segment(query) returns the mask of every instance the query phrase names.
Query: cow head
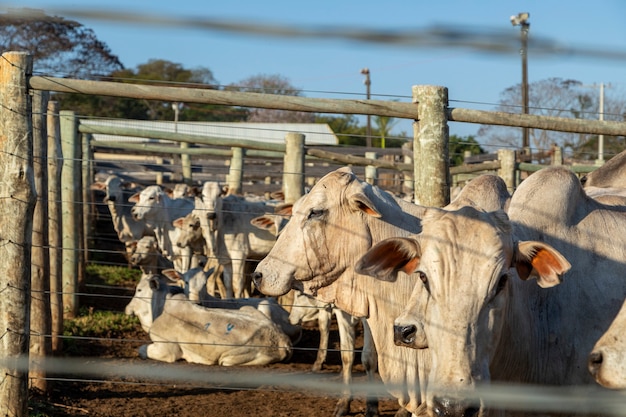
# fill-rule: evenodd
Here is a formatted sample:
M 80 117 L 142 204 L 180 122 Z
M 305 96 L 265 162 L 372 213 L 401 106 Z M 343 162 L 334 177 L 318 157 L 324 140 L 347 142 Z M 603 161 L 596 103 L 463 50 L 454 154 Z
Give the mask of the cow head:
M 295 202 L 292 208 L 292 216 L 278 238 L 272 250 L 257 267 L 253 277 L 256 286 L 263 293 L 274 296 L 279 296 L 288 292 L 291 288 L 303 290 L 308 294 L 315 294 L 317 290 L 330 284 L 348 269 L 353 267 L 355 259 L 367 250 L 371 245 L 371 238 L 365 217 L 373 217 L 380 218 L 380 214 L 364 191 L 366 184 L 356 181 L 355 175 L 348 169 L 339 169 L 323 177 L 308 193 Z
M 376 245 L 363 256 L 356 265 L 357 271 L 385 280 L 392 280 L 401 271 L 415 278 L 416 285 L 409 303 L 402 314 L 394 322 L 396 343 L 417 348 L 429 347 L 432 359 L 427 395 L 427 406 L 432 416 L 476 416 L 482 408 L 480 402 L 472 399 L 471 391 L 478 383 L 490 381 L 490 364 L 499 341 L 510 295 L 510 280 L 536 278 L 539 286 L 548 287 L 558 284 L 562 275 L 570 268 L 570 264 L 555 249 L 541 242 L 516 242 L 506 215 L 503 211 L 488 213 L 469 207 L 463 207 L 456 211 L 432 210 L 423 220 L 423 232 L 409 238 L 394 238 L 385 240 Z
M 156 185 L 146 187 L 146 188 L 140 192 L 133 195 L 129 198 L 129 202 L 134 203 L 134 205 L 131 210 L 132 215 L 135 220 L 140 220 L 144 218 L 149 214 L 157 212 L 163 204 L 163 200 L 166 195 L 160 186 Z

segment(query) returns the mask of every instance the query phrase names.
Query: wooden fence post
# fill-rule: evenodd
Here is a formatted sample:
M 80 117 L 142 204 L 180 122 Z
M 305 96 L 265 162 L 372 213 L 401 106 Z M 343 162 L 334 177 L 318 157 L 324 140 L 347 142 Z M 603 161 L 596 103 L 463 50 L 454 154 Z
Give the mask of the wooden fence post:
M 52 328 L 51 332 L 52 352 L 59 352 L 62 347 L 62 340 L 59 336 L 63 334 L 63 307 L 62 284 L 62 233 L 61 180 L 61 154 L 59 108 L 59 103 L 51 100 L 48 104 L 47 125 L 48 142 L 47 140 L 48 156 L 47 172 L 48 182 L 48 228 L 50 267 L 50 299 Z
M 242 190 L 243 167 L 243 163 L 245 152 L 244 148 L 238 147 L 232 147 L 232 157 L 231 157 L 227 184 L 228 182 L 228 194 L 241 194 Z
M 77 292 L 78 288 L 79 272 L 78 264 L 79 260 L 79 230 L 80 224 L 78 203 L 79 199 L 80 153 L 80 145 L 78 141 L 77 119 L 73 111 L 61 110 L 60 115 L 62 162 L 61 181 L 62 231 L 62 284 L 64 315 L 67 318 L 73 318 L 78 314 Z
M 301 197 L 304 193 L 304 169 L 305 153 L 304 148 L 305 138 L 304 134 L 290 132 L 286 134 L 285 139 L 286 146 L 284 159 L 283 188 L 286 203 L 293 203 Z
M 376 166 L 368 165 L 365 168 L 365 181 L 371 185 L 377 185 L 378 181 L 378 170 Z M 378 156 L 376 152 L 365 152 L 365 158 L 376 160 Z
M 413 145 L 415 203 L 420 205 L 442 207 L 449 203 L 450 197 L 449 140 L 449 131 L 447 123 L 448 92 L 447 88 L 438 86 L 419 86 L 413 86 L 413 101 L 418 104 L 418 119 L 414 124 L 414 147 Z
M 49 267 L 48 216 L 47 194 L 48 186 L 46 165 L 47 161 L 47 133 L 46 116 L 49 93 L 41 91 L 34 91 L 32 96 L 33 140 L 33 162 L 35 186 L 37 193 L 37 198 L 33 218 L 33 229 L 31 267 L 31 307 L 30 324 L 31 328 L 30 347 L 30 386 L 44 392 L 48 390 L 45 367 L 45 359 L 51 352 L 51 342 L 49 336 L 51 332 L 51 324 Z
M 22 52 L 5 52 L 0 58 L 0 149 L 0 224 L 1 234 L 0 239 L 0 385 L 0 416 L 27 416 L 28 383 L 27 385 L 30 323 L 29 325 L 32 233 L 33 228 L 32 221 L 36 198 L 33 171 L 31 103 L 27 82 L 32 73 L 32 56 Z
M 516 154 L 515 150 L 502 149 L 497 151 L 497 156 L 500 163 L 500 167 L 497 172 L 498 176 L 502 178 L 506 185 L 509 192 L 512 193 L 515 189 L 517 184 L 516 181 L 517 174 L 516 165 Z
M 191 156 L 187 153 L 182 153 L 181 156 L 182 180 L 182 182 L 190 186 L 193 185 L 192 173 Z M 182 149 L 189 149 L 189 143 L 181 142 L 179 147 Z
M 563 155 L 562 148 L 555 144 L 555 145 L 552 146 L 551 165 L 563 165 Z
M 156 171 L 156 176 L 155 181 L 157 185 L 162 185 L 163 183 L 163 173 L 160 169 Z M 162 167 L 164 163 L 164 158 L 162 157 L 156 157 L 156 162 L 154 163 L 160 167 Z
M 82 210 L 83 227 L 82 246 L 85 250 L 81 251 L 81 255 L 83 268 L 85 268 L 89 259 L 89 236 L 93 236 L 91 228 L 93 219 L 95 218 L 96 205 L 93 197 L 95 192 L 91 189 L 93 178 L 94 171 L 93 166 L 94 157 L 91 145 L 92 134 L 82 134 L 82 198 L 83 203 Z M 84 271 L 80 274 L 84 277 L 87 273 Z
M 402 171 L 403 177 L 402 192 L 403 194 L 413 196 L 414 190 L 413 172 Z M 407 142 L 402 145 L 403 155 L 403 162 L 409 164 L 413 164 L 413 142 Z

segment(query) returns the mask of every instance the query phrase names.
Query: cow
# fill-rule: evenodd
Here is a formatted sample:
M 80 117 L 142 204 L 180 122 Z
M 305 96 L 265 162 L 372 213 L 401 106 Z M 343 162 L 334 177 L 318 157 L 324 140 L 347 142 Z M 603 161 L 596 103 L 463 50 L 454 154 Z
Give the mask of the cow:
M 188 248 L 179 248 L 174 243 L 177 239 L 178 232 L 172 223 L 177 219 L 185 216 L 193 210 L 194 206 L 194 201 L 189 198 L 184 198 L 172 199 L 163 190 L 159 185 L 153 185 L 147 187 L 139 193 L 135 194 L 128 199 L 134 205 L 131 210 L 132 215 L 135 220 L 143 220 L 154 229 L 154 231 L 160 251 L 165 257 L 173 262 L 178 270 L 184 271 L 190 269 L 191 257 L 191 250 Z
M 417 284 L 405 309 L 395 320 L 394 335 L 396 343 L 415 348 L 428 348 L 432 359 L 426 398 L 428 414 L 438 416 L 465 416 L 482 415 L 489 409 L 482 401 L 468 399 L 468 391 L 491 381 L 547 385 L 571 385 L 592 384 L 593 380 L 587 370 L 587 355 L 616 315 L 626 296 L 626 239 L 626 207 L 604 204 L 586 195 L 577 177 L 566 167 L 549 167 L 536 172 L 523 181 L 511 198 L 507 214 L 502 211 L 486 212 L 467 207 L 454 211 L 432 209 L 423 219 L 422 231 L 415 236 L 388 239 L 375 245 L 355 266 L 358 271 L 386 280 L 405 275 L 413 278 Z
M 163 270 L 172 268 L 173 266 L 172 262 L 165 258 L 160 252 L 156 241 L 156 237 L 152 236 L 146 236 L 132 243 L 132 250 L 129 261 L 134 266 L 139 267 L 143 274 L 159 274 Z
M 209 257 L 213 254 L 224 268 L 223 279 L 227 291 L 226 298 L 234 298 L 249 297 L 251 291 L 245 276 L 245 263 L 250 260 L 260 260 L 270 251 L 275 241 L 275 236 L 265 230 L 252 226 L 250 222 L 255 217 L 274 212 L 274 206 L 263 201 L 249 201 L 242 197 L 234 195 L 224 196 L 222 188 L 217 183 L 208 181 L 203 184 L 201 196 L 195 200 L 195 213 L 200 219 L 201 230 L 205 240 Z
M 279 236 L 273 249 L 258 265 L 253 275 L 254 284 L 263 293 L 277 297 L 294 288 L 327 303 L 333 303 L 339 308 L 354 316 L 366 318 L 366 325 L 370 328 L 377 352 L 379 373 L 389 391 L 407 411 L 417 413 L 422 400 L 420 383 L 425 383 L 425 369 L 415 368 L 429 363 L 428 350 L 410 350 L 393 344 L 393 321 L 408 302 L 414 283 L 410 277 L 400 277 L 394 282 L 382 282 L 357 273 L 354 268 L 357 261 L 374 244 L 386 238 L 412 235 L 421 231 L 421 219 L 428 209 L 400 199 L 357 178 L 348 166 L 329 173 L 317 182 L 308 193 L 294 203 L 292 217 Z M 484 202 L 500 207 L 510 197 L 503 180 L 492 175 L 477 181 L 481 187 L 474 187 L 471 181 L 465 188 L 468 194 L 458 196 L 459 201 L 478 205 Z M 482 202 L 481 193 L 487 195 Z M 498 196 L 492 199 L 492 193 Z
M 589 371 L 598 383 L 605 387 L 613 389 L 626 389 L 626 300 L 619 313 L 609 328 L 597 342 L 589 356 L 588 361 Z
M 184 251 L 186 247 L 191 253 L 191 259 L 190 268 L 194 268 L 200 265 L 207 265 L 207 253 L 206 244 L 202 235 L 199 219 L 193 210 L 189 214 L 174 221 L 173 225 L 176 229 L 176 241 L 174 242 L 175 246 Z
M 602 188 L 626 188 L 626 151 L 623 151 L 610 159 L 600 167 L 583 177 L 581 180 L 585 188 L 591 187 Z
M 280 327 L 283 332 L 289 336 L 294 344 L 301 338 L 301 327 L 297 324 L 292 324 L 290 320 L 289 313 L 279 304 L 275 298 L 268 297 L 262 298 L 257 297 L 232 299 L 217 298 L 209 294 L 207 290 L 207 281 L 213 274 L 214 270 L 201 267 L 197 267 L 181 273 L 173 269 L 164 270 L 163 274 L 173 282 L 179 283 L 188 299 L 193 302 L 208 308 L 240 309 L 243 306 L 251 306 L 258 309 L 261 308 L 264 312 L 268 314 L 270 319 Z
M 104 182 L 95 182 L 91 185 L 91 189 L 106 192 L 103 201 L 108 205 L 114 229 L 120 241 L 125 244 L 127 256 L 131 255 L 133 243 L 145 236 L 154 236 L 154 230 L 147 225 L 145 221 L 138 220 L 133 217 L 131 211 L 132 204 L 129 200 L 129 197 L 137 192 L 137 185 L 126 182 L 116 175 L 109 175 Z
M 359 319 L 354 317 L 330 304 L 321 302 L 310 296 L 306 295 L 299 291 L 294 291 L 293 305 L 289 314 L 289 319 L 293 325 L 297 325 L 309 321 L 317 320 L 320 334 L 320 339 L 317 356 L 312 368 L 312 372 L 319 372 L 327 358 L 331 319 L 334 314 L 338 326 L 340 343 L 340 351 L 342 366 L 341 376 L 345 387 L 343 394 L 337 402 L 333 415 L 337 417 L 348 414 L 352 398 L 352 394 L 350 386 L 352 382 L 352 368 L 354 360 L 356 329 Z M 374 344 L 368 328 L 363 328 L 367 330 L 364 334 L 364 344 L 361 359 L 362 363 L 369 364 L 365 366 L 369 381 L 373 382 L 377 359 Z M 367 405 L 371 413 L 375 414 L 376 400 L 372 398 Z
M 126 308 L 126 313 L 138 316 L 144 330 L 148 331 L 152 343 L 139 347 L 139 356 L 143 359 L 152 359 L 170 363 L 182 359 L 192 363 L 227 366 L 246 365 L 264 365 L 285 360 L 291 356 L 292 346 L 289 338 L 268 316 L 269 312 L 265 305 L 260 305 L 258 309 L 250 306 L 244 306 L 238 309 L 222 309 L 206 308 L 189 301 L 180 288 L 175 285 L 167 278 L 157 275 L 143 275 L 138 283 L 135 295 Z

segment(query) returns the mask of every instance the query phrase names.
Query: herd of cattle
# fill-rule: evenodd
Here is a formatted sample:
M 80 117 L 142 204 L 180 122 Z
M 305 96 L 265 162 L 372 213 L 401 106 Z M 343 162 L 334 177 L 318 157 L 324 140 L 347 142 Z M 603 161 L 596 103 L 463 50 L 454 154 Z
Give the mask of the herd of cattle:
M 129 260 L 144 272 L 125 313 L 136 315 L 153 343 L 140 347 L 140 357 L 172 362 L 181 359 L 196 363 L 227 366 L 267 364 L 288 359 L 299 338 L 301 322 L 317 318 L 322 336 L 315 370 L 325 359 L 331 315 L 335 314 L 340 333 L 345 391 L 334 413 L 343 416 L 349 411 L 351 373 L 356 325 L 360 318 L 365 332 L 362 361 L 370 378 L 378 371 L 389 392 L 399 401 L 400 413 L 431 416 L 472 417 L 493 412 L 473 390 L 492 381 L 538 385 L 573 386 L 598 383 L 609 388 L 626 390 L 626 150 L 581 180 L 566 167 L 548 167 L 532 174 L 510 195 L 503 181 L 495 175 L 481 175 L 469 182 L 449 205 L 443 208 L 418 206 L 358 179 L 347 166 L 329 173 L 291 206 L 281 201 L 229 195 L 215 182 L 206 182 L 199 191 L 182 188 L 170 193 L 155 185 L 137 191 L 114 175 L 93 186 L 104 191 L 118 237 L 126 246 Z M 367 399 L 367 416 L 377 414 L 377 399 Z M 246 273 L 246 260 L 260 261 L 253 273 Z M 253 285 L 265 296 L 251 297 Z

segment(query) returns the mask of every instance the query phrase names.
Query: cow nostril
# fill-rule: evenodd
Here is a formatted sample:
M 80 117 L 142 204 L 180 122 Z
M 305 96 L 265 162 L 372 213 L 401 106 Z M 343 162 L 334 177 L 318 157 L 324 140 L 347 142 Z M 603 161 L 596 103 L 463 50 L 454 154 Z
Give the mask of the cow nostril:
M 412 343 L 414 341 L 417 329 L 416 330 L 416 326 L 410 325 L 412 326 L 406 326 L 402 331 L 402 337 L 404 341 L 408 343 Z
M 414 325 L 409 325 L 405 326 L 394 326 L 394 340 L 396 344 L 401 345 L 411 345 L 415 340 L 417 332 L 417 327 Z
M 595 376 L 598 372 L 602 365 L 603 361 L 603 356 L 601 352 L 599 351 L 594 351 L 589 354 L 588 359 L 588 367 L 591 374 Z
M 256 271 L 252 273 L 252 280 L 257 288 L 258 290 L 261 283 L 263 277 L 261 272 L 256 272 Z
M 440 417 L 475 417 L 479 414 L 480 408 L 462 399 L 446 397 L 442 397 L 434 396 L 433 401 L 432 410 L 435 416 Z

